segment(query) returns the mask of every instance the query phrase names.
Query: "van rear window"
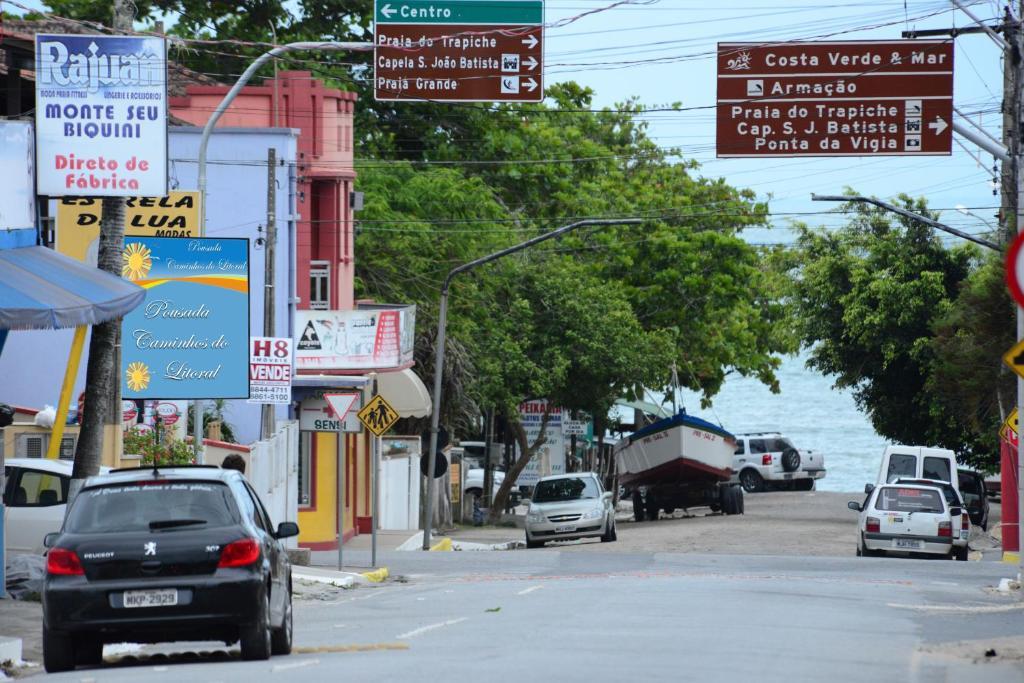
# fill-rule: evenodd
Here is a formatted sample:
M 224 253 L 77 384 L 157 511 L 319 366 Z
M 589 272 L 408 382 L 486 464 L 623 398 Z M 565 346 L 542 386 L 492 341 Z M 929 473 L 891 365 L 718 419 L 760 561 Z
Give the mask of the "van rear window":
M 885 487 L 881 491 L 874 507 L 880 511 L 905 512 L 922 512 L 941 513 L 945 509 L 940 495 L 938 491 L 912 488 Z
M 950 482 L 953 482 L 949 458 L 925 457 L 923 460 L 922 473 L 922 477 L 928 479 L 933 479 Z
M 891 482 L 897 478 L 902 477 L 916 477 L 916 456 L 908 454 L 896 453 L 891 453 L 889 460 L 888 470 L 886 476 L 886 481 Z

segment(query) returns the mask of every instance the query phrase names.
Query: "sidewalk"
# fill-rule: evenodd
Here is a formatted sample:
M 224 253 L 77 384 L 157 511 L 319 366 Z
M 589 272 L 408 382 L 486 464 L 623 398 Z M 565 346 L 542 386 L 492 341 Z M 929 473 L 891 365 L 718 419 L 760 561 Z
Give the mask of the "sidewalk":
M 3 599 L 0 603 L 0 642 L 5 638 L 21 639 L 20 656 L 22 661 L 42 664 L 42 605 L 38 602 Z M 13 647 L 9 644 L 4 649 L 5 655 L 2 659 L 6 659 L 7 651 L 17 647 L 16 642 Z M 24 669 L 18 673 L 25 674 Z

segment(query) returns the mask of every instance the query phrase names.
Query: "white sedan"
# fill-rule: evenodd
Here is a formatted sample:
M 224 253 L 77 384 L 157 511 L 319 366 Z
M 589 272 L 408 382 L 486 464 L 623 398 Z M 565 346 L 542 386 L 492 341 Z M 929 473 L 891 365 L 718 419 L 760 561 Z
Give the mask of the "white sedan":
M 73 466 L 71 461 L 40 458 L 12 458 L 4 461 L 5 484 L 3 495 L 5 506 L 5 535 L 7 552 L 42 554 L 46 551 L 42 540 L 46 534 L 60 530 L 65 516 L 66 504 Z M 108 467 L 102 467 L 101 472 L 109 471 Z
M 603 542 L 611 542 L 617 539 L 611 492 L 604 491 L 599 477 L 591 472 L 548 476 L 539 480 L 534 489 L 525 524 L 526 544 L 528 548 L 538 548 L 551 541 L 598 537 Z
M 948 505 L 942 490 L 932 486 L 902 484 L 880 486 L 871 491 L 864 505 L 854 501 L 849 502 L 847 507 L 859 512 L 857 556 L 878 556 L 893 553 L 915 553 L 946 556 L 951 559 L 967 560 L 967 547 L 954 545 L 954 523 L 962 514 L 962 509 Z

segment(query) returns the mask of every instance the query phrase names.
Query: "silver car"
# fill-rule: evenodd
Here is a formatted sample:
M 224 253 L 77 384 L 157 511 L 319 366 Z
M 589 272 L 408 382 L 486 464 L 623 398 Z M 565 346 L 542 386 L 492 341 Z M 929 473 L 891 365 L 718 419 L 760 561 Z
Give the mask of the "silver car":
M 534 489 L 525 524 L 526 544 L 528 548 L 538 548 L 548 541 L 599 537 L 602 542 L 616 541 L 616 534 L 612 493 L 604 491 L 599 477 L 595 473 L 587 472 L 545 477 L 538 482 Z

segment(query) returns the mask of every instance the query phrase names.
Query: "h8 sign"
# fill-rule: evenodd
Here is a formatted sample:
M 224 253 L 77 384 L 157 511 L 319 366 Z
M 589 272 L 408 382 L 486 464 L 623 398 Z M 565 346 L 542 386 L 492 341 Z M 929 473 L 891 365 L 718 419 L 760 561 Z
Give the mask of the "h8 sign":
M 250 338 L 250 366 L 249 370 L 250 388 L 249 403 L 257 403 L 288 404 L 291 399 L 291 383 L 293 372 L 293 340 L 289 338 L 254 337 Z

